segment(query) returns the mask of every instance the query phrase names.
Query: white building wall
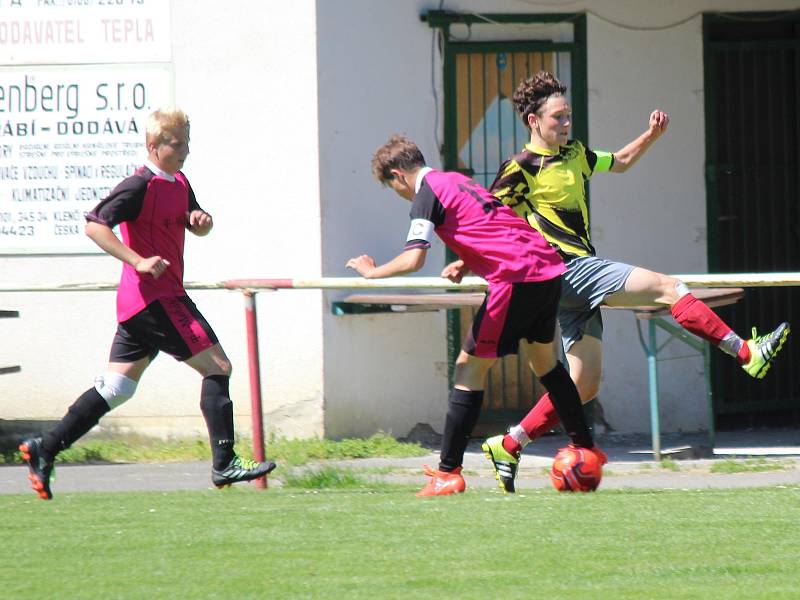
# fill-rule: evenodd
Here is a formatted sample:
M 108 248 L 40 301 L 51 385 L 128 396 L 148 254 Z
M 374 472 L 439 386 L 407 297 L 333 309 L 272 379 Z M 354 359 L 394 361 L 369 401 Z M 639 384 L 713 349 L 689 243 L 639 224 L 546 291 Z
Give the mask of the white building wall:
M 360 0 L 343 2 L 317 2 L 323 271 L 325 276 L 355 275 L 344 267 L 347 259 L 365 253 L 384 263 L 402 251 L 409 224 L 409 204 L 374 181 L 369 169 L 373 151 L 397 131 L 415 139 L 432 166 L 440 166 L 434 135 L 434 101 L 431 88 L 431 30 L 419 21 L 419 3 Z M 333 316 L 328 309 L 324 314 L 325 362 L 325 431 L 330 436 L 368 435 L 379 429 L 405 436 L 417 422 L 430 423 L 440 432 L 447 401 L 446 329 L 444 313 L 417 313 L 413 315 Z M 438 244 L 429 252 L 428 263 L 420 274 L 438 275 L 444 262 L 444 245 Z M 328 292 L 328 302 L 344 297 L 346 292 Z
M 175 99 L 192 117 L 192 154 L 185 168 L 202 205 L 215 215 L 216 228 L 211 237 L 187 243 L 187 280 L 214 280 L 237 277 L 302 277 L 350 275 L 343 267 L 348 257 L 365 252 L 384 262 L 402 249 L 409 206 L 375 184 L 368 170 L 371 154 L 393 131 L 403 132 L 418 141 L 432 166 L 439 167 L 435 130 L 442 125 L 441 63 L 432 45 L 432 31 L 419 14 L 436 8 L 467 12 L 588 12 L 589 144 L 615 150 L 644 130 L 649 111 L 658 106 L 671 114 L 670 131 L 628 175 L 599 175 L 591 185 L 593 233 L 600 254 L 670 273 L 706 271 L 703 94 L 701 11 L 780 10 L 796 8 L 789 0 L 682 0 L 666 3 L 613 0 L 563 3 L 504 0 L 387 0 L 236 0 L 235 9 L 221 14 L 219 4 L 192 0 L 171 0 Z M 403 436 L 419 421 L 441 431 L 448 394 L 444 313 L 333 317 L 329 305 L 344 292 L 287 291 L 258 294 L 264 403 L 268 429 L 283 435 L 367 435 L 381 428 Z M 23 372 L 0 377 L 1 419 L 56 419 L 104 366 L 114 326 L 113 293 L 3 294 L 0 308 L 20 309 L 22 319 L 0 321 L 0 364 L 21 363 Z M 146 373 L 137 397 L 103 422 L 164 435 L 205 431 L 197 408 L 199 383 L 197 375 L 163 356 Z M 648 431 L 646 364 L 631 314 L 606 314 L 605 377 L 601 394 L 607 417 L 619 431 Z M 247 427 L 250 415 L 243 302 L 238 292 L 192 292 L 235 364 L 232 389 L 239 426 Z M 120 267 L 114 259 L 101 256 L 0 256 L 0 272 L 5 282 L 52 283 L 117 279 Z M 662 364 L 662 422 L 664 430 L 693 430 L 707 427 L 699 360 L 691 358 Z M 516 39 L 539 36 L 521 26 L 473 26 L 473 39 Z M 436 275 L 445 258 L 442 245 L 432 248 L 424 275 Z M 673 25 L 662 31 L 642 31 L 629 28 Z
M 235 10 L 221 12 L 221 4 L 190 0 L 164 2 L 172 11 L 172 42 L 175 100 L 191 116 L 192 152 L 185 169 L 202 206 L 215 216 L 215 229 L 209 237 L 186 240 L 186 279 L 190 281 L 294 275 L 318 276 L 320 272 L 319 204 L 315 6 L 312 0 L 290 2 L 237 0 Z M 115 325 L 114 293 L 8 294 L 0 296 L 0 308 L 19 310 L 22 318 L 2 320 L 3 363 L 22 364 L 22 373 L 0 377 L 1 419 L 59 419 L 72 401 L 104 370 Z M 289 436 L 322 435 L 322 368 L 321 293 L 258 294 L 266 421 L 268 430 Z M 135 398 L 103 419 L 103 427 L 135 427 L 147 433 L 183 435 L 206 431 L 199 409 L 200 378 L 194 371 L 163 355 L 146 372 Z M 238 425 L 243 432 L 249 431 L 250 402 L 243 299 L 238 292 L 209 291 L 191 293 L 233 361 L 232 395 Z M 109 256 L 0 256 L 0 270 L 4 282 L 52 283 L 117 280 L 121 265 Z
M 302 276 L 315 277 L 320 275 L 320 232 L 319 165 L 317 113 L 316 14 L 313 0 L 291 2 L 240 0 L 227 16 L 220 5 L 192 0 L 173 0 L 173 24 L 177 101 L 192 106 L 193 128 L 192 183 L 211 202 L 218 229 L 213 245 L 200 238 L 186 248 L 195 268 L 187 274 L 187 279 Z M 266 431 L 291 436 L 322 435 L 322 332 L 320 326 L 321 296 L 319 292 L 258 293 L 257 302 Z M 239 293 L 205 292 L 210 297 L 208 315 L 215 327 L 227 327 L 229 331 L 222 339 L 235 364 L 233 397 L 242 421 L 249 431 L 249 391 L 243 301 Z

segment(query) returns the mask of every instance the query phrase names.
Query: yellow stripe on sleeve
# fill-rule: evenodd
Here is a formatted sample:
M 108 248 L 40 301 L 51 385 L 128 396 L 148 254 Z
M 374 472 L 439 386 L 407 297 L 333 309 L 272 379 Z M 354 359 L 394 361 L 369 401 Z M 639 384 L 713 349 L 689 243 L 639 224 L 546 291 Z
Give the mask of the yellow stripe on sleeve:
M 594 168 L 594 172 L 606 172 L 610 170 L 613 165 L 614 159 L 613 153 L 605 151 L 594 150 L 597 160 Z

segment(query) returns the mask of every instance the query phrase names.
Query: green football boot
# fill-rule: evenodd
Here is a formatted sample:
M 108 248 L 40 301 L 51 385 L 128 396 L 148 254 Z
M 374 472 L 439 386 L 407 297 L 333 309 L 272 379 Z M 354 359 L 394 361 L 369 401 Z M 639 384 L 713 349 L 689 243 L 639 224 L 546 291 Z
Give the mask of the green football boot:
M 515 479 L 518 467 L 518 458 L 509 453 L 503 446 L 504 435 L 497 435 L 486 440 L 481 447 L 487 459 L 491 461 L 495 472 L 495 476 L 501 489 L 506 493 L 515 493 Z
M 220 470 L 212 469 L 212 483 L 217 487 L 221 489 L 234 483 L 250 481 L 266 475 L 272 471 L 276 467 L 275 463 L 271 461 L 259 462 L 243 458 L 235 454 L 233 458 L 230 462 L 224 469 Z
M 788 323 L 782 322 L 774 331 L 762 336 L 758 336 L 755 326 L 752 330 L 752 339 L 746 341 L 751 353 L 751 357 L 749 361 L 741 366 L 750 376 L 759 379 L 763 378 L 769 369 L 772 361 L 777 353 L 781 350 L 790 332 L 790 327 Z

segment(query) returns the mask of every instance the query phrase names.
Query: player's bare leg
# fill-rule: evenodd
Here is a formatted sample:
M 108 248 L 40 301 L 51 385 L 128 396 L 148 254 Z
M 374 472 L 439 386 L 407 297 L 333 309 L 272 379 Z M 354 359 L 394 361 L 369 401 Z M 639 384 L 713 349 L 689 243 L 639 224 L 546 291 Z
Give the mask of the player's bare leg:
M 673 316 L 680 325 L 692 333 L 716 346 L 729 355 L 734 356 L 745 371 L 754 378 L 763 378 L 769 369 L 773 360 L 784 344 L 790 332 L 790 325 L 785 322 L 780 324 L 772 331 L 764 335 L 758 336 L 755 326 L 752 330 L 752 337 L 746 340 L 740 337 L 705 304 L 693 296 L 686 285 L 672 277 L 637 267 L 631 273 L 626 281 L 624 289 L 609 296 L 604 303 L 610 306 L 633 306 L 659 304 L 669 305 Z
M 596 337 L 585 335 L 581 339 L 575 342 L 566 353 L 570 374 L 577 387 L 582 404 L 585 404 L 598 396 L 602 372 L 602 341 Z
M 604 302 L 609 306 L 621 306 L 626 307 L 659 304 L 672 305 L 677 302 L 680 296 L 676 286 L 680 283 L 678 279 L 639 267 L 635 267 L 626 280 L 624 288 L 608 296 Z
M 137 382 L 139 382 L 145 371 L 151 362 L 150 358 L 146 357 L 133 362 L 108 362 L 108 370 L 122 375 Z

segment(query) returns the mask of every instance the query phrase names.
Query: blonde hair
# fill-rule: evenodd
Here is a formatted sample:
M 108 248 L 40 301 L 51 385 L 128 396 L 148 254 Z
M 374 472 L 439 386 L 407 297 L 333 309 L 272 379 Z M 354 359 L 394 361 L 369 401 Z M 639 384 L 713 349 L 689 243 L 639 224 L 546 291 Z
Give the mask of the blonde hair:
M 189 118 L 182 110 L 176 107 L 163 107 L 158 109 L 149 115 L 146 125 L 146 141 L 147 145 L 158 145 L 169 141 L 169 135 L 179 131 L 189 129 Z

